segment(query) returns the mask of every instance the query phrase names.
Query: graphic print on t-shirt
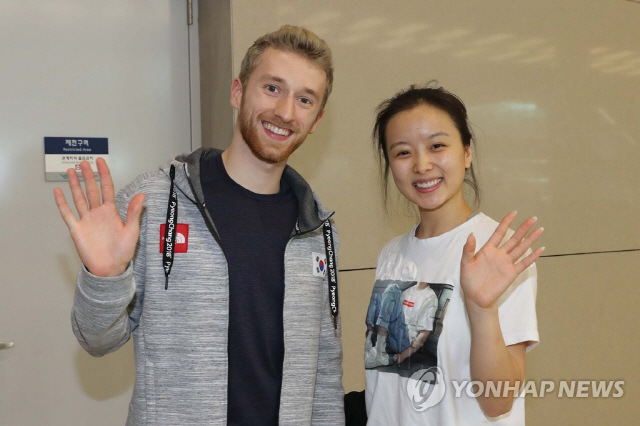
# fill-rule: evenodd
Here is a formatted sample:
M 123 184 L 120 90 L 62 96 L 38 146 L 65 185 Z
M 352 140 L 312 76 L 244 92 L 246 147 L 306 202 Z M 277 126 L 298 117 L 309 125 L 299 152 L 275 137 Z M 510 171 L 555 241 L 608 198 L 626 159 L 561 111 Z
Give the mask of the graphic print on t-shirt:
M 365 368 L 388 372 L 394 372 L 404 377 L 410 377 L 417 371 L 438 365 L 437 354 L 437 346 L 447 308 L 454 287 L 449 284 L 387 279 L 378 279 L 375 283 L 366 318 Z

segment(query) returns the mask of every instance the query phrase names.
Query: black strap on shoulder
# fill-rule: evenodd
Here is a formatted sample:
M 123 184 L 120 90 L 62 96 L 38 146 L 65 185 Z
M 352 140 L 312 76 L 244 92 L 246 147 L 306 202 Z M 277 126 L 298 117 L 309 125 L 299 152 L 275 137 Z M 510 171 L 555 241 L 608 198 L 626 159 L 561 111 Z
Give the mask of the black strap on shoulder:
M 168 290 L 168 282 L 174 258 L 175 246 L 174 241 L 178 219 L 178 204 L 177 195 L 174 187 L 175 171 L 175 166 L 171 164 L 170 173 L 171 184 L 170 189 L 170 194 L 165 225 L 163 252 L 163 265 L 165 277 L 165 290 Z
M 334 324 L 334 329 L 337 329 L 337 318 L 339 310 L 338 287 L 338 277 L 336 268 L 334 244 L 331 223 L 328 218 L 323 225 L 323 234 L 324 238 L 328 271 L 328 283 L 330 308 Z

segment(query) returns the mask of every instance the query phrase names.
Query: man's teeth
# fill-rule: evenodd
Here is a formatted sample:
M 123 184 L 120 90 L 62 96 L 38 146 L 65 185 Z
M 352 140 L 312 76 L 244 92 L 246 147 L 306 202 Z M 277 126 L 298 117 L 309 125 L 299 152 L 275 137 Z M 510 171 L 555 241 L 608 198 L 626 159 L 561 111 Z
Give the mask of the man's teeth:
M 439 179 L 435 179 L 425 182 L 420 182 L 415 184 L 415 186 L 421 189 L 425 189 L 433 187 L 440 183 L 442 180 L 442 178 L 437 178 Z
M 264 122 L 263 125 L 264 128 L 274 133 L 284 136 L 288 136 L 291 132 L 291 130 L 285 129 L 280 128 L 270 123 Z

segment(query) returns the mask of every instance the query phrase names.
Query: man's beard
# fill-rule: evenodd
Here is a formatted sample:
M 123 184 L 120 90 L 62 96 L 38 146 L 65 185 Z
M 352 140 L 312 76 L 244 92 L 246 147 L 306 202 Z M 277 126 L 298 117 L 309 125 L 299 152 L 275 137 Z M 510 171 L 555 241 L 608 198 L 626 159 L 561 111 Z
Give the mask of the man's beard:
M 273 142 L 273 146 L 267 143 L 260 142 L 259 130 L 256 125 L 252 125 L 251 118 L 244 107 L 244 103 L 241 103 L 238 119 L 241 134 L 245 142 L 252 152 L 255 157 L 267 163 L 276 164 L 287 160 L 292 153 L 302 144 L 307 135 L 300 135 L 294 127 L 291 138 L 298 134 L 299 140 L 293 142 L 283 141 L 281 146 L 278 146 L 278 142 Z

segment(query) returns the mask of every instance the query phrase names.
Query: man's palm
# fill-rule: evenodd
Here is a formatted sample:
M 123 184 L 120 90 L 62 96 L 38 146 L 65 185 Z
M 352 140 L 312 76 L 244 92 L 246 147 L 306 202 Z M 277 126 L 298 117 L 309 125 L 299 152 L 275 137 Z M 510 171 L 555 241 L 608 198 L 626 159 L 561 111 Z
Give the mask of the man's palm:
M 110 173 L 105 161 L 99 158 L 96 162 L 100 179 L 100 190 L 98 187 L 88 162 L 81 162 L 80 167 L 85 183 L 86 199 L 75 170 L 69 169 L 69 184 L 79 219 L 77 219 L 67 204 L 65 196 L 59 188 L 54 189 L 54 196 L 61 215 L 67 225 L 79 256 L 83 263 L 90 272 L 99 276 L 116 276 L 122 274 L 133 257 L 139 234 L 139 220 L 144 199 L 143 193 L 135 195 L 129 205 L 126 225 L 121 219 L 115 204 L 115 194 Z

